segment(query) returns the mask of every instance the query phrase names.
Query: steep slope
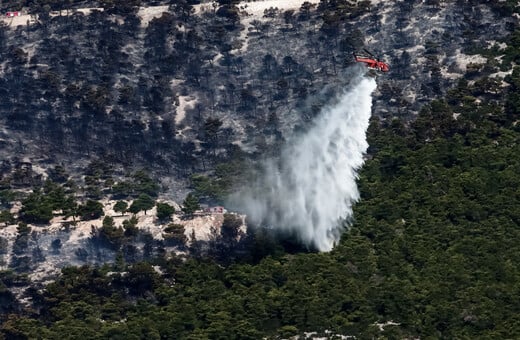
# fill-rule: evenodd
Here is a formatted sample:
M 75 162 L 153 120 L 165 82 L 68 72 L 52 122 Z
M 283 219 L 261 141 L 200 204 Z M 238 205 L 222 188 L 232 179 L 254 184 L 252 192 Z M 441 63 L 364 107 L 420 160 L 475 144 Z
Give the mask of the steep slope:
M 297 129 L 307 126 L 323 102 L 318 95 L 325 86 L 330 90 L 338 89 L 349 79 L 348 68 L 353 62 L 350 56 L 352 51 L 367 48 L 389 62 L 392 68 L 390 74 L 378 77 L 379 91 L 373 114 L 385 117 L 399 115 L 411 118 L 427 100 L 442 94 L 469 66 L 473 69 L 485 69 L 488 74 L 510 70 L 507 63 L 501 64 L 499 39 L 516 23 L 517 18 L 498 11 L 500 4 L 475 6 L 458 2 L 362 2 L 338 6 L 333 2 L 308 2 L 300 8 L 301 2 L 285 2 L 277 8 L 276 2 L 270 1 L 233 6 L 201 4 L 195 9 L 186 4 L 143 8 L 123 15 L 98 9 L 40 16 L 26 26 L 3 26 L 2 31 L 2 80 L 0 85 L 4 104 L 1 109 L 4 160 L 28 155 L 35 163 L 63 163 L 73 172 L 85 164 L 79 161 L 96 157 L 127 167 L 142 163 L 163 175 L 182 175 L 229 159 L 233 143 L 248 152 L 264 152 L 264 145 L 280 144 Z M 486 56 L 473 54 L 490 50 Z M 219 123 L 211 128 L 211 120 Z M 420 20 L 427 15 L 431 21 Z

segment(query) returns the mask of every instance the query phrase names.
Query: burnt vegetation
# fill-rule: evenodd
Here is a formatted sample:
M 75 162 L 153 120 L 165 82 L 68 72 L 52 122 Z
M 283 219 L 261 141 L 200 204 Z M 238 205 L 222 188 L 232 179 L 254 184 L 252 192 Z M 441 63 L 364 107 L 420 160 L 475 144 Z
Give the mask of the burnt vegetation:
M 1 27 L 0 54 L 5 63 L 0 85 L 3 101 L 0 113 L 7 132 L 1 138 L 11 152 L 34 155 L 37 146 L 45 161 L 87 159 L 94 155 L 112 163 L 125 165 L 146 164 L 161 173 L 181 177 L 211 168 L 238 155 L 232 143 L 240 143 L 250 152 L 262 154 L 283 142 L 285 137 L 309 123 L 319 110 L 320 102 L 310 108 L 299 107 L 326 85 L 339 87 L 346 82 L 345 71 L 352 63 L 349 57 L 353 50 L 363 48 L 367 34 L 378 40 L 380 52 L 396 70 L 383 82 L 377 106 L 384 105 L 383 116 L 406 115 L 406 108 L 417 110 L 425 100 L 443 92 L 452 83 L 441 76 L 439 54 L 455 50 L 450 46 L 455 42 L 466 52 L 492 37 L 489 29 L 479 24 L 484 14 L 495 16 L 508 6 L 507 2 L 484 8 L 467 3 L 457 5 L 440 31 L 428 33 L 424 54 L 427 60 L 420 62 L 405 50 L 419 43 L 411 32 L 409 19 L 395 18 L 399 27 L 382 30 L 379 17 L 367 1 L 322 2 L 317 6 L 305 2 L 298 11 L 273 8 L 265 11 L 263 20 L 255 20 L 245 27 L 238 18 L 247 11 L 247 5 L 232 1 L 221 1 L 214 6 L 207 4 L 199 15 L 194 14 L 193 2 L 185 1 L 155 3 L 169 8 L 146 23 L 138 14 L 139 6 L 152 5 L 145 1 L 56 2 L 48 1 L 4 3 L 4 10 L 24 9 L 37 18 L 25 26 Z M 413 101 L 406 99 L 406 84 L 419 82 L 423 85 Z M 414 14 L 413 1 L 405 1 L 400 5 L 408 17 Z M 436 14 L 440 9 L 440 3 L 433 2 L 425 9 Z M 491 65 L 473 65 L 493 72 L 502 65 Z M 88 14 L 73 10 L 82 7 L 100 8 Z M 495 28 L 505 32 L 512 24 L 506 20 Z M 418 71 L 425 75 L 414 81 L 409 78 Z M 464 26 L 453 33 L 452 25 Z M 293 125 L 285 123 L 291 113 Z

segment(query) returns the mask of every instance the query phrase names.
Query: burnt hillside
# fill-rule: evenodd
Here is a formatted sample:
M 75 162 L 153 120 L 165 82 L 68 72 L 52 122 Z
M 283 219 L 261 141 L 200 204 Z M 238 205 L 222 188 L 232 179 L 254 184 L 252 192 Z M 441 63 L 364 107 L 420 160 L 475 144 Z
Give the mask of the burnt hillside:
M 202 4 L 179 1 L 155 3 L 138 1 L 122 4 L 102 1 L 98 3 L 71 2 L 69 7 L 51 2 L 30 2 L 14 5 L 4 3 L 4 9 L 17 7 L 31 18 L 23 25 L 15 26 L 5 18 L 0 29 L 1 80 L 0 137 L 5 170 L 13 169 L 8 163 L 15 157 L 45 166 L 62 163 L 71 171 L 93 158 L 126 168 L 145 165 L 161 175 L 180 178 L 195 172 L 211 169 L 216 164 L 230 160 L 240 151 L 252 155 L 276 149 L 289 136 L 302 129 L 311 121 L 324 101 L 348 82 L 353 51 L 367 48 L 391 64 L 391 72 L 378 77 L 379 88 L 375 102 L 374 115 L 386 118 L 397 116 L 412 119 L 423 105 L 455 85 L 465 72 L 468 80 L 478 72 L 479 77 L 505 76 L 511 69 L 511 61 L 500 58 L 504 47 L 500 41 L 518 25 L 509 2 L 439 1 L 404 1 L 400 2 L 336 1 L 306 2 L 298 8 L 270 8 L 259 14 L 254 12 L 254 3 L 222 2 Z M 80 6 L 94 9 L 81 11 Z

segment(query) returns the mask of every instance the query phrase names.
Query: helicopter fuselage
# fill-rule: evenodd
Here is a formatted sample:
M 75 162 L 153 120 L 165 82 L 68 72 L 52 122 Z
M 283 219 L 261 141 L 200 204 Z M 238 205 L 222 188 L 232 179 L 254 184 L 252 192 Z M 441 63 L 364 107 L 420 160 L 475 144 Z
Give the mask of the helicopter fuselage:
M 365 63 L 368 68 L 377 70 L 383 72 L 388 72 L 389 70 L 389 65 L 386 63 L 375 58 L 365 57 L 361 57 L 354 54 L 355 61 L 358 62 Z

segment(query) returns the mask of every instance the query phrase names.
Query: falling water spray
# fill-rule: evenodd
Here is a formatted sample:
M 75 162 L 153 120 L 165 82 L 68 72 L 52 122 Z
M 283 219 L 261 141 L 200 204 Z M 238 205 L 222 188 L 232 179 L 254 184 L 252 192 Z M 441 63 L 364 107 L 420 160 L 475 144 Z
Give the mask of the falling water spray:
M 352 213 L 352 206 L 360 198 L 356 183 L 357 173 L 364 161 L 363 157 L 368 147 L 366 136 L 371 110 L 372 100 L 371 95 L 377 86 L 373 78 L 357 77 L 351 86 L 338 97 L 336 102 L 322 109 L 314 124 L 304 135 L 294 138 L 282 152 L 280 159 L 266 161 L 263 174 L 245 190 L 238 193 L 232 198 L 234 205 L 248 214 L 252 221 L 285 232 L 296 235 L 301 242 L 320 251 L 330 251 L 339 240 Z

